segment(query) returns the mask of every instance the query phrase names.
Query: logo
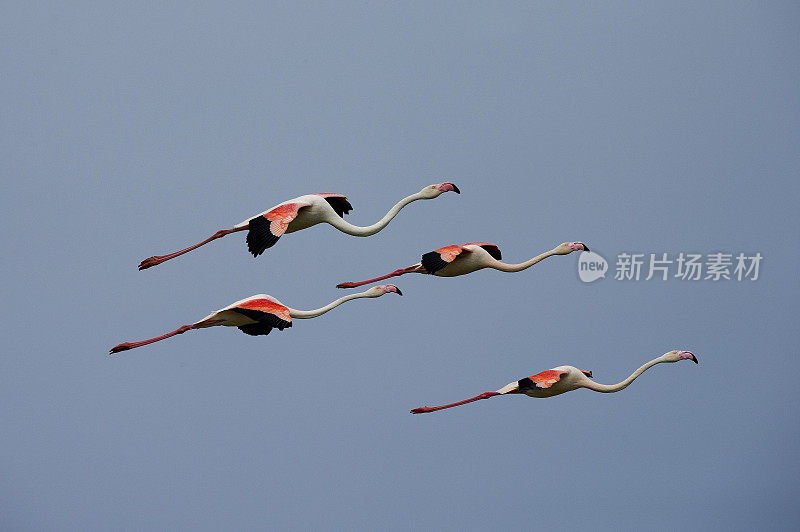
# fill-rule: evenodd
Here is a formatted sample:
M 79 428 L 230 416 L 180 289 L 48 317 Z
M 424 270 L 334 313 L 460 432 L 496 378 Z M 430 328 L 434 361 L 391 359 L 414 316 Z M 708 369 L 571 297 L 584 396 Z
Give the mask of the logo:
M 760 274 L 760 267 L 763 257 L 759 251 L 753 254 L 716 252 L 704 254 L 684 252 L 676 253 L 646 253 L 622 252 L 617 255 L 613 279 L 619 281 L 650 281 L 651 279 L 665 281 L 672 279 L 684 281 L 694 281 L 709 280 L 713 282 L 728 281 L 741 282 L 745 280 L 756 281 Z M 578 273 L 581 281 L 587 283 L 593 282 L 601 278 L 605 278 L 609 268 L 607 261 L 600 255 L 594 252 L 584 252 L 579 255 L 578 266 Z
M 608 269 L 608 263 L 602 256 L 594 252 L 584 252 L 580 254 L 578 262 L 578 273 L 581 281 L 587 283 L 592 282 L 604 277 Z

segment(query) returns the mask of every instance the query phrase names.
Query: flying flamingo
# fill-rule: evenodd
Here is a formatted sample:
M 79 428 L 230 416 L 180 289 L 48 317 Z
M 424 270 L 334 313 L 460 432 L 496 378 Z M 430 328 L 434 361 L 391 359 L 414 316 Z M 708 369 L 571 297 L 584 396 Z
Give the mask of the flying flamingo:
M 340 298 L 319 309 L 305 311 L 289 308 L 273 297 L 265 294 L 258 294 L 238 301 L 212 313 L 201 320 L 190 325 L 184 325 L 174 331 L 143 341 L 122 343 L 112 348 L 109 352 L 112 354 L 142 346 L 180 334 L 192 329 L 198 329 L 216 326 L 235 326 L 245 333 L 253 336 L 269 334 L 274 327 L 280 330 L 292 326 L 292 319 L 308 319 L 318 317 L 344 302 L 360 298 L 375 298 L 393 292 L 402 295 L 401 291 L 394 285 L 380 285 L 363 292 L 348 295 Z
M 343 220 L 343 216 L 351 211 L 352 207 L 345 195 L 326 193 L 305 195 L 289 200 L 244 221 L 229 229 L 221 229 L 204 241 L 176 252 L 165 255 L 149 257 L 140 263 L 139 270 L 149 268 L 193 250 L 214 240 L 235 232 L 247 230 L 247 242 L 249 251 L 256 257 L 275 244 L 282 235 L 310 227 L 324 222 L 349 235 L 365 237 L 378 233 L 392 220 L 403 207 L 414 201 L 435 198 L 445 192 L 452 191 L 460 194 L 459 190 L 451 181 L 425 187 L 419 192 L 403 199 L 393 206 L 381 220 L 369 226 L 361 227 L 353 225 Z
M 520 264 L 509 264 L 499 261 L 502 257 L 499 248 L 493 244 L 481 242 L 461 245 L 450 245 L 424 254 L 420 262 L 409 267 L 398 269 L 388 274 L 368 280 L 357 282 L 347 282 L 338 284 L 337 288 L 351 288 L 408 273 L 417 273 L 430 274 L 443 277 L 450 277 L 468 274 L 484 268 L 491 268 L 505 272 L 517 272 L 527 269 L 545 258 L 555 255 L 565 255 L 578 250 L 589 251 L 588 247 L 581 242 L 573 242 L 563 243 L 553 249 Z
M 585 388 L 604 393 L 612 393 L 624 389 L 646 370 L 659 363 L 673 363 L 682 360 L 691 360 L 698 364 L 696 356 L 691 351 L 682 351 L 672 350 L 644 364 L 623 381 L 614 385 L 599 384 L 592 380 L 592 372 L 578 369 L 572 366 L 560 366 L 511 383 L 496 391 L 485 392 L 474 397 L 454 403 L 432 407 L 422 407 L 411 410 L 412 414 L 426 413 L 461 405 L 499 395 L 514 394 L 524 394 L 531 397 L 544 398 L 550 397 L 580 388 Z

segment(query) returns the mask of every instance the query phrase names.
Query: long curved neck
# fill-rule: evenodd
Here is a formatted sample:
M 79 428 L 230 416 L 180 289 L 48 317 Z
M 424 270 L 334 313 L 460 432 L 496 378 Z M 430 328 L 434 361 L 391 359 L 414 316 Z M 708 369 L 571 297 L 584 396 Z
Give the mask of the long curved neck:
M 621 382 L 613 385 L 607 385 L 598 383 L 587 378 L 585 380 L 581 385 L 581 386 L 598 392 L 607 393 L 617 392 L 627 387 L 639 376 L 646 370 L 655 365 L 664 361 L 661 356 L 644 364 L 635 371 L 627 378 Z
M 289 313 L 292 318 L 303 319 L 315 318 L 348 301 L 355 299 L 367 297 L 375 297 L 368 294 L 368 291 L 347 295 L 335 300 L 321 308 L 313 310 L 300 310 L 289 308 Z
M 409 196 L 401 200 L 391 208 L 381 220 L 371 225 L 364 227 L 356 226 L 347 222 L 338 216 L 333 217 L 327 221 L 341 231 L 350 235 L 363 237 L 370 236 L 379 232 L 394 218 L 403 207 L 410 203 L 421 199 L 425 199 L 421 192 Z
M 555 254 L 555 250 L 550 250 L 550 251 L 543 253 L 524 262 L 519 264 L 509 264 L 499 261 L 493 261 L 488 267 L 505 272 L 516 272 L 524 270 L 530 267 L 544 259 Z

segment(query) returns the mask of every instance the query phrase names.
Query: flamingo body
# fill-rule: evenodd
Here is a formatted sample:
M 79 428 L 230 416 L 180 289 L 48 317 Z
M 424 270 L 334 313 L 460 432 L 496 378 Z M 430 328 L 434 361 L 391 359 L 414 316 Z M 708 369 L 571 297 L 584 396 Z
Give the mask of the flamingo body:
M 258 294 L 247 298 L 243 299 L 212 313 L 193 325 L 193 328 L 204 328 L 214 326 L 236 326 L 244 333 L 252 335 L 268 335 L 274 327 L 281 331 L 285 328 L 292 327 L 292 321 L 290 309 L 281 303 L 275 298 L 266 294 Z
M 468 274 L 491 266 L 494 262 L 499 261 L 502 257 L 500 250 L 496 245 L 487 243 L 470 243 L 462 245 L 452 245 L 441 248 L 423 255 L 420 263 L 426 273 L 442 277 L 451 277 Z
M 501 389 L 500 393 L 520 393 L 537 398 L 545 398 L 550 397 L 574 390 L 580 387 L 582 377 L 591 377 L 593 372 L 578 369 L 572 366 L 560 366 L 516 381 Z
M 234 228 L 248 229 L 247 242 L 249 251 L 256 257 L 275 244 L 283 234 L 295 232 L 325 222 L 342 217 L 353 209 L 345 195 L 327 193 L 306 195 L 284 202 L 238 224 Z

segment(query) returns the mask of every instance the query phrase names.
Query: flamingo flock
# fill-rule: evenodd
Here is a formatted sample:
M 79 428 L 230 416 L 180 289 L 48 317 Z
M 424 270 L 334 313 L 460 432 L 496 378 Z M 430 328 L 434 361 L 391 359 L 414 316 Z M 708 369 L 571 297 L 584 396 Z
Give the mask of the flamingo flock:
M 380 220 L 369 226 L 359 227 L 346 222 L 343 217 L 353 209 L 346 196 L 332 193 L 307 194 L 281 203 L 228 229 L 222 229 L 199 243 L 169 254 L 153 256 L 140 262 L 139 270 L 147 269 L 194 250 L 214 240 L 235 232 L 247 231 L 246 242 L 250 253 L 256 258 L 278 242 L 281 236 L 325 222 L 347 235 L 366 237 L 378 233 L 407 205 L 415 201 L 433 199 L 446 192 L 461 193 L 454 183 L 447 181 L 425 187 L 421 191 L 401 199 Z M 314 310 L 298 310 L 285 305 L 270 295 L 258 294 L 240 300 L 213 312 L 200 320 L 156 337 L 140 341 L 120 343 L 109 350 L 113 354 L 151 344 L 192 330 L 220 326 L 236 327 L 244 333 L 253 336 L 268 335 L 274 328 L 280 331 L 293 325 L 293 319 L 308 319 L 315 318 L 346 302 L 361 298 L 377 298 L 389 293 L 403 294 L 397 286 L 387 284 L 375 286 L 363 292 L 348 294 Z M 338 283 L 337 288 L 352 288 L 411 273 L 419 273 L 442 277 L 462 276 L 486 268 L 507 272 L 520 272 L 549 257 L 590 250 L 584 242 L 563 243 L 522 263 L 512 264 L 503 262 L 499 247 L 495 244 L 480 242 L 445 246 L 422 255 L 421 260 L 409 267 L 397 269 L 387 274 L 363 281 Z M 624 380 L 614 385 L 601 384 L 592 380 L 592 372 L 569 366 L 559 366 L 513 382 L 495 391 L 490 391 L 453 403 L 431 407 L 419 407 L 411 410 L 412 415 L 442 410 L 501 395 L 523 394 L 530 397 L 545 398 L 582 388 L 604 393 L 612 393 L 624 389 L 646 370 L 659 363 L 672 363 L 684 360 L 699 361 L 691 351 L 673 350 L 644 364 Z

